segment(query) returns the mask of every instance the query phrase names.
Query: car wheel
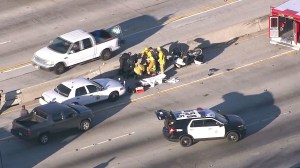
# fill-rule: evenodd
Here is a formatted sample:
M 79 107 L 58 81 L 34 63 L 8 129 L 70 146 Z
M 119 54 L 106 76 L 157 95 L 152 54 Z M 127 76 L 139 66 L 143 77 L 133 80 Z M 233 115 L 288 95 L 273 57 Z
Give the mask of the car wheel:
M 101 57 L 103 60 L 107 60 L 110 59 L 112 54 L 110 50 L 108 49 L 106 49 L 102 51 L 102 53 Z
M 197 46 L 194 50 L 197 56 L 202 55 L 202 51 L 203 52 L 201 48 L 198 47 Z
M 117 91 L 113 91 L 115 92 L 110 93 L 108 100 L 112 102 L 116 101 L 119 97 L 119 93 Z
M 39 143 L 43 145 L 47 144 L 49 140 L 49 134 L 47 133 L 43 133 L 45 134 L 41 134 L 38 139 Z
M 54 70 L 55 74 L 59 75 L 65 72 L 66 67 L 65 66 L 63 63 L 57 63 L 59 64 L 55 65 Z
M 228 141 L 232 141 L 236 142 L 239 141 L 240 137 L 238 134 L 239 133 L 233 132 L 229 132 L 227 135 L 227 139 Z
M 83 120 L 80 125 L 80 129 L 84 131 L 88 131 L 86 130 L 90 129 L 91 125 L 91 122 L 88 120 Z
M 189 136 L 183 136 L 180 140 L 180 142 L 181 146 L 186 147 L 188 147 L 192 145 L 193 141 L 191 137 Z

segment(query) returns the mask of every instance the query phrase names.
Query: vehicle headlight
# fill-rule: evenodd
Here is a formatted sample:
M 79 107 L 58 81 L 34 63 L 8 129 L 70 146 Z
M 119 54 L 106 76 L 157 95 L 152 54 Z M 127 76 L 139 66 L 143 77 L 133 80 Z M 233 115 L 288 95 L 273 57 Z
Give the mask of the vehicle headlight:
M 37 56 L 37 55 L 34 54 L 32 59 L 35 60 L 36 60 Z
M 45 60 L 45 64 L 48 65 L 54 65 L 54 61 L 47 60 L 46 62 Z

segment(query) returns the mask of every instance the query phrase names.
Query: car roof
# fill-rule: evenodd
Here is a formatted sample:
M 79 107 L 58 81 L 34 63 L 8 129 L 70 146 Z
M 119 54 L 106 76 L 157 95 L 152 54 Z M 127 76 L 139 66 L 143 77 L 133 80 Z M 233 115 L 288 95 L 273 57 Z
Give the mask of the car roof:
M 196 108 L 198 109 L 186 110 L 180 111 L 176 111 L 172 112 L 176 120 L 190 119 L 195 118 L 215 118 L 216 115 L 215 112 L 209 109 Z
M 76 79 L 67 80 L 69 81 L 62 82 L 62 84 L 69 88 L 76 88 L 88 85 L 91 85 L 92 83 L 89 79 L 83 78 L 74 78 Z
M 47 114 L 51 114 L 55 112 L 59 112 L 63 111 L 67 109 L 69 109 L 69 107 L 67 105 L 59 103 L 53 102 L 43 105 L 37 106 L 36 109 L 40 110 L 45 113 Z
M 60 36 L 62 38 L 70 42 L 74 43 L 81 40 L 88 38 L 90 38 L 90 35 L 86 32 L 80 29 L 76 30 L 75 30 L 64 34 Z

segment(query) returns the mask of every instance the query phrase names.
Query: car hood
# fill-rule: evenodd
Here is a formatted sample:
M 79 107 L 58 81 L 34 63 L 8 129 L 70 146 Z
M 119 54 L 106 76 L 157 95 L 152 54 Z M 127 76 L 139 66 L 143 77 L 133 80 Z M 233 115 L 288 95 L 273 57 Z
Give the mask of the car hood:
M 244 125 L 245 124 L 244 120 L 240 117 L 236 115 L 226 115 L 226 116 L 228 120 L 228 124 L 231 125 Z
M 119 87 L 117 88 L 122 87 L 124 86 L 118 81 L 111 79 L 107 78 L 103 78 L 101 79 L 96 79 L 92 80 L 96 82 L 97 83 L 98 83 L 104 87 L 105 89 Z
M 42 96 L 46 102 L 47 101 L 48 103 L 51 102 L 54 98 L 56 102 L 61 103 L 69 98 L 66 97 L 61 95 L 53 90 L 50 90 L 45 92 L 42 94 Z
M 57 60 L 61 60 L 61 58 L 66 54 L 63 54 L 56 52 L 52 50 L 47 47 L 45 47 L 41 49 L 36 52 L 35 55 L 36 56 L 42 59 L 47 60 L 53 61 Z

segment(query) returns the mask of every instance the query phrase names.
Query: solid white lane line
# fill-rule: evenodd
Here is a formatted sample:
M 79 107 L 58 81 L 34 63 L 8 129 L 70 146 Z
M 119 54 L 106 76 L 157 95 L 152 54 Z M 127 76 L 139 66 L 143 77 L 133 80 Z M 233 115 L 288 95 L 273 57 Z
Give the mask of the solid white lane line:
M 11 42 L 9 39 L 8 41 L 0 42 L 0 45 L 5 44 Z
M 118 139 L 122 138 L 135 134 L 135 132 L 130 132 L 132 133 L 128 133 L 123 135 L 108 139 L 104 141 L 103 141 L 90 145 L 77 149 L 75 150 L 77 151 L 84 150 L 95 146 L 98 145 L 108 142 Z

